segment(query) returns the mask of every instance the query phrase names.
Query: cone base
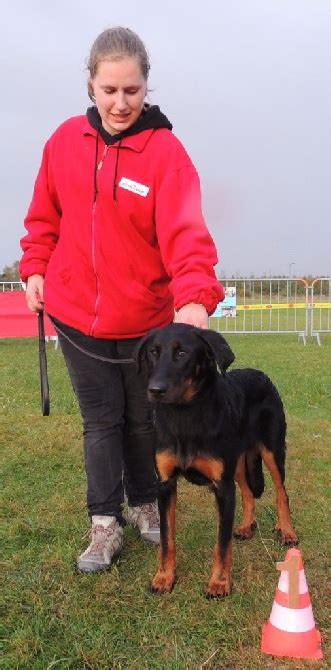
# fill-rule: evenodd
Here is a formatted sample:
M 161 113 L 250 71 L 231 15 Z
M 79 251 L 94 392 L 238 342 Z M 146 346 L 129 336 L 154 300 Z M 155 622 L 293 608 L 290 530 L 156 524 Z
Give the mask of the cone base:
M 305 633 L 290 633 L 279 629 L 275 627 L 270 623 L 263 625 L 262 632 L 261 650 L 263 653 L 275 656 L 280 656 L 292 658 L 297 658 L 319 660 L 323 658 L 323 654 L 320 648 L 321 638 L 319 631 L 315 628 Z

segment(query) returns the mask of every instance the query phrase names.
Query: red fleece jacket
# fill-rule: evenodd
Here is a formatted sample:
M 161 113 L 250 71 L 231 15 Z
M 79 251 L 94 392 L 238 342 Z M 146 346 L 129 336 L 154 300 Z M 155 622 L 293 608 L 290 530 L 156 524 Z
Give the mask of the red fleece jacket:
M 145 130 L 109 146 L 104 144 L 85 116 L 70 118 L 58 128 L 46 144 L 32 199 L 25 222 L 28 233 L 20 242 L 24 253 L 19 267 L 23 282 L 32 274 L 45 275 L 44 296 L 46 311 L 61 321 L 89 335 L 106 338 L 122 338 L 142 336 L 151 328 L 163 326 L 172 321 L 174 311 L 190 302 L 203 303 L 210 315 L 224 295 L 223 289 L 216 277 L 213 268 L 217 261 L 216 249 L 202 217 L 199 180 L 196 170 L 183 147 L 173 134 L 166 128 Z

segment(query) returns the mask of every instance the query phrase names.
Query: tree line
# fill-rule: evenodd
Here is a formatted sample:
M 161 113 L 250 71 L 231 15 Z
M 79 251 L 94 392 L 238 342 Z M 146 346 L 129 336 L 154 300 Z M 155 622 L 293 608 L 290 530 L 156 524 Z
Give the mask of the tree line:
M 20 280 L 18 268 L 19 261 L 13 261 L 15 262 L 11 265 L 6 265 L 3 269 L 1 274 L 0 272 L 0 281 L 3 282 L 10 281 L 8 282 L 18 281 Z

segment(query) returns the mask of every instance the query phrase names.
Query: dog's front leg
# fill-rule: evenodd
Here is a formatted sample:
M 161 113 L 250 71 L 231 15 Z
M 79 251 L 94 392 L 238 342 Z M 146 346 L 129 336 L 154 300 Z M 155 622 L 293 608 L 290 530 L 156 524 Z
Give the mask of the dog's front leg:
M 177 493 L 177 477 L 159 482 L 159 493 L 158 498 L 160 517 L 160 526 L 161 542 L 159 552 L 159 564 L 157 572 L 152 580 L 151 587 L 152 592 L 162 594 L 171 592 L 175 579 L 175 513 Z
M 234 519 L 235 501 L 235 485 L 233 480 L 227 481 L 221 480 L 215 488 L 215 494 L 218 512 L 218 524 L 217 541 L 214 550 L 213 563 L 211 576 L 205 593 L 208 598 L 220 598 L 229 595 L 231 587 L 232 553 L 232 535 Z
M 245 468 L 246 470 L 245 461 L 245 454 L 243 454 L 239 457 L 235 473 L 235 480 L 239 485 L 242 501 L 242 520 L 240 526 L 235 530 L 234 535 L 237 539 L 244 540 L 251 538 L 257 526 L 255 518 L 255 503 L 253 494 L 247 482 Z

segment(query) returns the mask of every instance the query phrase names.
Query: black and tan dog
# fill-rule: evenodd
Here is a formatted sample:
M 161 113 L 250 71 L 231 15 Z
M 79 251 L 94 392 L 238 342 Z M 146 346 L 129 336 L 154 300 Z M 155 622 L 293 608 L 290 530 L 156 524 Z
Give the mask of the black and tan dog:
M 192 483 L 211 486 L 215 494 L 219 517 L 218 532 L 211 575 L 206 591 L 207 597 L 222 597 L 230 593 L 232 558 L 231 540 L 233 529 L 235 502 L 235 479 L 239 485 L 242 497 L 243 513 L 242 523 L 235 533 L 236 538 L 248 539 L 255 529 L 254 500 L 262 495 L 264 488 L 262 460 L 269 470 L 276 490 L 277 528 L 282 544 L 297 544 L 297 537 L 291 522 L 287 494 L 284 486 L 285 470 L 285 442 L 286 424 L 282 402 L 274 385 L 264 373 L 253 369 L 238 369 L 224 373 L 235 358 L 224 337 L 214 331 L 198 329 L 184 324 L 173 324 L 165 328 L 152 331 L 143 338 L 136 351 L 137 366 L 148 376 L 148 396 L 153 406 L 157 434 L 156 465 L 159 481 L 159 503 L 161 532 L 160 565 L 150 587 L 157 593 L 166 593 L 172 590 L 175 578 L 175 514 L 177 479 L 180 474 Z

